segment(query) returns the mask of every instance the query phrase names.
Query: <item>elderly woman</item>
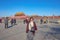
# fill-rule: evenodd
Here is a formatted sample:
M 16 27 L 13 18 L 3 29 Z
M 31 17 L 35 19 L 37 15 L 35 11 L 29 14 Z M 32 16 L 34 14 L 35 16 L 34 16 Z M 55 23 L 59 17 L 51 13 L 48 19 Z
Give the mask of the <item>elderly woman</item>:
M 27 38 L 29 40 L 33 40 L 34 34 L 35 36 L 35 32 L 37 29 L 37 27 L 34 21 L 33 17 L 30 17 L 29 23 L 28 23 L 26 28 Z

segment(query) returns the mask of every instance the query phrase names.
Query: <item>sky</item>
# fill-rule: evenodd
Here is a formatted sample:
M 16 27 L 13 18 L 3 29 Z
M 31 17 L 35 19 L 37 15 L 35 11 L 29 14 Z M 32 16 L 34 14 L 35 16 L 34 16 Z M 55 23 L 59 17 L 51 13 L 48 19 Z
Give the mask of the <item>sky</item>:
M 12 16 L 16 14 L 16 12 L 23 12 L 27 15 L 33 15 L 46 16 L 50 16 L 54 15 L 59 16 L 60 14 L 60 0 L 0 0 L 0 15 L 1 17 L 6 16 Z

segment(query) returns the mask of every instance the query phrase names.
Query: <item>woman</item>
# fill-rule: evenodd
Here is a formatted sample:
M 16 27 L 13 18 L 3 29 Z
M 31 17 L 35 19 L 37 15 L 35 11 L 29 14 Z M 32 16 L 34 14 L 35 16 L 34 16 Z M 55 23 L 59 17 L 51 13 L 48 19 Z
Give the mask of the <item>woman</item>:
M 29 23 L 28 23 L 26 28 L 27 38 L 29 40 L 33 40 L 33 38 L 35 34 L 35 32 L 37 29 L 36 25 L 34 21 L 33 17 L 30 17 Z

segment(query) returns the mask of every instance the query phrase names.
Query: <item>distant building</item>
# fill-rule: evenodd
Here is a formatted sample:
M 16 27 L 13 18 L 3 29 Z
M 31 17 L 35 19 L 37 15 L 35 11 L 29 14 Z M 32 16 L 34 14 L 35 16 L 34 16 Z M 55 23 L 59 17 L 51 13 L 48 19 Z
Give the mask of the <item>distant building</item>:
M 29 16 L 27 16 L 22 12 L 18 12 L 13 16 L 11 16 L 11 18 L 22 19 L 24 19 L 28 17 Z

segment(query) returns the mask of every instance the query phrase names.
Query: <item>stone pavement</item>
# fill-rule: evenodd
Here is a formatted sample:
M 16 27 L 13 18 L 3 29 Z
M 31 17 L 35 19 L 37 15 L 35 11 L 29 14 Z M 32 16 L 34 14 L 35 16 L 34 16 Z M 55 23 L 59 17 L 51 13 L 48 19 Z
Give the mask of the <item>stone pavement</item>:
M 0 40 L 26 40 L 27 36 L 26 38 L 27 35 L 25 31 L 26 31 L 26 24 L 20 23 L 16 23 L 18 24 L 14 26 L 7 29 L 4 28 L 4 23 L 3 23 L 1 24 L 0 25 Z M 35 34 L 34 40 L 59 40 L 52 35 L 47 33 L 48 32 L 54 32 L 49 28 L 57 26 L 60 26 L 60 25 L 51 24 L 53 25 L 49 24 L 37 24 L 38 30 L 36 32 L 36 36 Z M 10 27 L 10 22 L 9 25 Z

